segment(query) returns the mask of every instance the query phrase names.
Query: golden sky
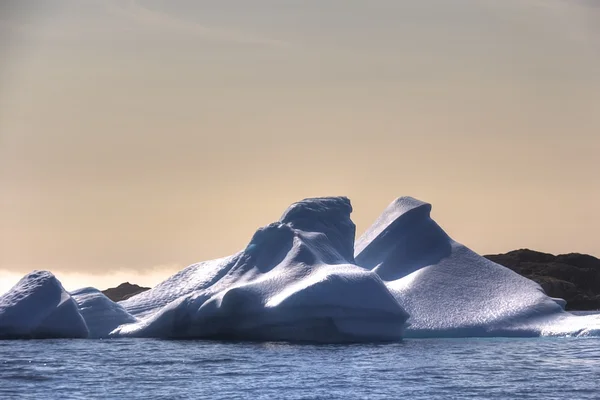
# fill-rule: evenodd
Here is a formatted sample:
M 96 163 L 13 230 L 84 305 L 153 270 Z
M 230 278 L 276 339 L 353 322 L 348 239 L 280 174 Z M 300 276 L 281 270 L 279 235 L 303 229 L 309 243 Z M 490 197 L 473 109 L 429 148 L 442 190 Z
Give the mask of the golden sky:
M 359 235 L 396 196 L 408 195 L 433 203 L 433 216 L 452 237 L 483 254 L 527 247 L 554 253 L 575 251 L 600 255 L 600 93 L 600 3 L 595 0 L 441 0 L 199 1 L 11 0 L 0 3 L 0 290 L 31 269 L 50 269 L 71 286 L 107 286 L 127 280 L 151 285 L 189 263 L 228 255 L 244 247 L 256 229 L 277 219 L 291 202 L 310 196 L 345 195 L 351 197 Z

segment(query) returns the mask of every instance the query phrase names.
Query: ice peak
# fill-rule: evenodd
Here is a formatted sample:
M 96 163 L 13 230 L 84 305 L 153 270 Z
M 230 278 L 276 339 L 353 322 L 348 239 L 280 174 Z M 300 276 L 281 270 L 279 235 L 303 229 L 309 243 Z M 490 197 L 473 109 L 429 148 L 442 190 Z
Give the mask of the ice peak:
M 352 208 L 350 200 L 346 197 L 322 197 L 318 198 L 309 198 L 296 202 L 289 206 L 280 219 L 280 223 L 286 223 L 293 224 L 299 220 L 315 218 L 335 218 L 344 217 L 349 218 Z
M 367 229 L 356 242 L 355 249 L 355 256 L 360 265 L 373 267 L 367 260 L 374 262 L 385 255 L 379 247 L 390 248 L 392 242 L 396 246 L 401 242 L 410 248 L 415 248 L 415 242 L 408 246 L 408 241 L 414 241 L 419 242 L 420 233 L 424 224 L 430 226 L 426 231 L 447 241 L 449 239 L 440 227 L 431 220 L 430 215 L 432 205 L 412 197 L 400 197 L 391 202 L 371 227 Z
M 310 198 L 302 200 L 291 205 L 284 213 L 280 219 L 280 223 L 288 225 L 295 229 L 310 232 L 316 232 L 323 233 L 331 242 L 344 258 L 350 262 L 354 262 L 354 241 L 356 228 L 350 217 L 352 210 L 351 201 L 346 197 L 323 197 L 319 198 Z
M 388 213 L 392 213 L 400 216 L 408 212 L 416 209 L 420 209 L 428 213 L 430 212 L 432 208 L 431 204 L 422 201 L 412 197 L 408 196 L 403 196 L 396 199 L 384 210 L 384 214 Z

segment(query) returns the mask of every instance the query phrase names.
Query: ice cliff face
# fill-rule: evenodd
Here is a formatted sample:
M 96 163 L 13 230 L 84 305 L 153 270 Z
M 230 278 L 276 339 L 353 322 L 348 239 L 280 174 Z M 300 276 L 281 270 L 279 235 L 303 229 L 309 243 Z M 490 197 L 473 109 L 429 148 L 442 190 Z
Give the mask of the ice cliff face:
M 392 340 L 400 339 L 407 316 L 377 275 L 353 264 L 353 247 L 355 227 L 350 219 L 351 207 L 348 198 L 309 199 L 293 204 L 277 222 L 257 230 L 246 249 L 230 257 L 193 265 L 149 291 L 122 302 L 125 309 L 141 320 L 137 323 L 125 325 L 114 331 L 112 335 L 172 337 L 228 337 L 261 340 L 286 340 L 332 342 Z
M 375 272 L 385 281 L 387 286 L 410 316 L 406 337 L 498 336 L 534 336 L 568 331 L 565 318 L 573 316 L 563 311 L 564 304 L 563 300 L 548 298 L 538 284 L 482 257 L 450 238 L 430 217 L 431 205 L 409 197 L 403 197 L 392 202 L 379 218 L 358 240 L 355 247 L 355 257 L 357 264 Z M 571 326 L 581 325 L 582 319 L 570 319 Z M 576 329 L 571 332 L 575 334 L 581 333 Z
M 0 297 L 0 338 L 86 338 L 88 334 L 88 329 L 84 320 L 79 312 L 76 302 L 71 297 L 63 288 L 61 284 L 49 271 L 35 271 L 23 277 L 10 291 Z

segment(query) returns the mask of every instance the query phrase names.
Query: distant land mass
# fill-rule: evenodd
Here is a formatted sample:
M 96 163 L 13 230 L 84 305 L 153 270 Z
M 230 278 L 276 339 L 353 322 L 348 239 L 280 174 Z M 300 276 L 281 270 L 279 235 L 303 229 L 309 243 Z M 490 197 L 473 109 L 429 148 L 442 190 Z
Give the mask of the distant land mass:
M 525 249 L 519 249 L 504 254 L 486 255 L 484 257 L 540 284 L 548 296 L 562 298 L 567 302 L 566 310 L 600 310 L 600 259 L 586 254 L 573 253 L 556 255 Z M 105 295 L 115 302 L 125 300 L 151 288 L 143 287 L 125 282 L 114 288 L 110 288 L 103 291 Z
M 141 293 L 150 289 L 151 288 L 140 286 L 136 284 L 132 284 L 128 282 L 125 282 L 114 288 L 110 288 L 101 292 L 107 297 L 114 302 L 118 302 L 129 298 L 137 294 Z
M 506 267 L 540 284 L 548 296 L 561 298 L 567 301 L 566 310 L 600 310 L 600 259 L 586 254 L 573 253 L 557 255 L 539 252 L 527 249 L 518 249 L 505 254 L 489 255 L 483 256 L 490 260 Z

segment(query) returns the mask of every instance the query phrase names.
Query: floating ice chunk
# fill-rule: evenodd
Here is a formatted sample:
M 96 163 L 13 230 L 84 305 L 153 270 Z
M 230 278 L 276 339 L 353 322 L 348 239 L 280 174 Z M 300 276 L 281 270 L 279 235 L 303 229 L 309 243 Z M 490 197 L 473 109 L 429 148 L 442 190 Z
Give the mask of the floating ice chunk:
M 52 273 L 45 271 L 35 271 L 23 277 L 10 291 L 0 297 L 0 338 L 86 338 L 88 334 L 87 326 L 78 309 L 76 303 L 69 294 L 63 288 L 61 284 Z

